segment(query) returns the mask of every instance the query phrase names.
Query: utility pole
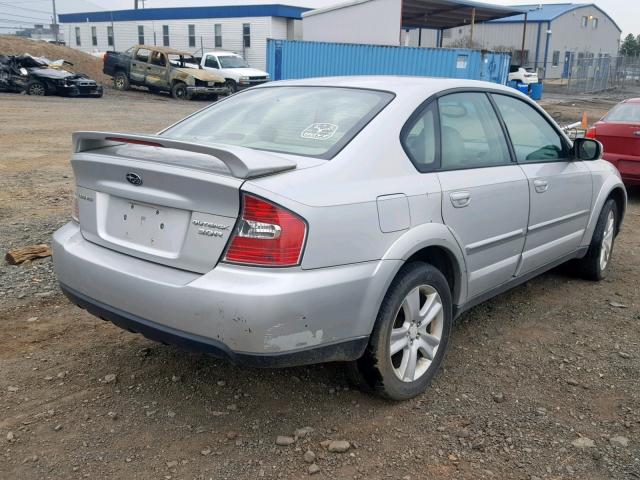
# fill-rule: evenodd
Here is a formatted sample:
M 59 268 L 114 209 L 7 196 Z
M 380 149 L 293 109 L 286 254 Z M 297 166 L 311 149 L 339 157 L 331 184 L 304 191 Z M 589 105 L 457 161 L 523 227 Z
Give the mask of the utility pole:
M 54 37 L 56 44 L 57 44 L 59 40 L 58 33 L 58 23 L 56 11 L 56 0 L 52 0 L 53 14 L 53 29 Z
M 134 0 L 134 9 L 136 9 L 137 11 L 139 4 L 139 0 Z

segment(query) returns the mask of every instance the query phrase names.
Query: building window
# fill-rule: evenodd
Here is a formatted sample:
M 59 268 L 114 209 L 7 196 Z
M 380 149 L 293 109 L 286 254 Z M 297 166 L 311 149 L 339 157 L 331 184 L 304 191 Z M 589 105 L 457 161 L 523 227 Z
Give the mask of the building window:
M 163 38 L 163 45 L 166 46 L 170 46 L 169 26 L 168 25 L 164 25 L 162 26 Z
M 138 43 L 142 45 L 145 44 L 145 39 L 144 26 L 142 25 L 140 25 L 137 27 L 138 31 Z
M 75 38 L 76 44 L 77 46 L 81 46 L 81 42 L 80 27 L 75 27 Z
M 109 26 L 107 28 L 107 36 L 108 46 L 114 47 L 114 36 L 113 27 Z
M 522 58 L 522 50 L 519 49 L 512 52 L 512 60 L 511 64 L 513 65 L 522 66 L 526 66 L 528 62 L 529 54 L 529 50 L 524 50 L 524 58 Z
M 250 24 L 243 24 L 243 46 L 248 49 L 251 45 L 250 30 Z
M 189 26 L 188 24 L 188 35 L 189 47 L 195 47 L 196 45 L 196 41 L 195 26 L 194 24 L 190 24 Z
M 559 65 L 560 51 L 554 51 L 553 53 L 552 62 L 552 66 L 556 67 Z
M 92 26 L 91 28 L 92 44 L 93 46 L 97 46 L 98 45 L 97 32 L 97 28 L 96 26 Z
M 583 16 L 581 19 L 581 26 L 584 28 L 586 28 L 588 24 L 588 18 L 587 16 Z
M 593 29 L 597 29 L 598 25 L 598 18 L 593 17 L 591 21 L 592 23 L 592 27 Z
M 220 24 L 216 24 L 214 25 L 215 43 L 215 47 L 217 48 L 221 48 L 222 46 L 222 25 Z

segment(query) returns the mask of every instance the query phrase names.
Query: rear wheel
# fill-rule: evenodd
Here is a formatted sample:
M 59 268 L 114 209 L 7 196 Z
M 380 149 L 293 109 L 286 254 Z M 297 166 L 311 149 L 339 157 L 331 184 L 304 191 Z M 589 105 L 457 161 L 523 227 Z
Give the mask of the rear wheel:
M 606 276 L 611 259 L 617 227 L 618 212 L 616 203 L 613 199 L 609 199 L 604 205 L 600 213 L 589 248 L 585 257 L 576 261 L 576 265 L 579 272 L 584 277 L 588 279 L 598 281 L 602 279 Z
M 403 267 L 389 289 L 384 299 L 366 351 L 364 356 L 349 366 L 349 374 L 360 386 L 365 385 L 384 397 L 395 400 L 403 400 L 411 398 L 421 393 L 427 388 L 443 361 L 451 332 L 452 318 L 452 308 L 451 293 L 446 279 L 442 273 L 433 266 L 416 261 Z
M 29 82 L 26 88 L 26 92 L 28 95 L 41 96 L 46 96 L 46 86 L 42 82 L 34 80 L 34 81 Z
M 171 91 L 173 98 L 180 100 L 190 100 L 190 95 L 187 89 L 187 85 L 181 82 L 179 82 L 174 84 Z
M 130 85 L 129 80 L 125 72 L 118 72 L 114 75 L 113 80 L 114 88 L 117 90 L 122 90 L 120 91 L 128 90 Z

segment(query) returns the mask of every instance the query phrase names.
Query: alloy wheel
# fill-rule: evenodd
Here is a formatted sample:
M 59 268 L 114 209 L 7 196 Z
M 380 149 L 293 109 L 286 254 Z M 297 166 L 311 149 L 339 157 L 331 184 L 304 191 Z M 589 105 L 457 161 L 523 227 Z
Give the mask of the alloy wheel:
M 429 285 L 420 285 L 410 291 L 403 301 L 396 315 L 389 340 L 389 352 L 394 372 L 398 378 L 404 382 L 413 382 L 423 376 L 427 371 L 435 357 L 442 338 L 444 319 L 444 314 L 442 301 L 436 289 Z
M 32 84 L 29 88 L 29 94 L 35 96 L 43 96 L 45 95 L 45 91 L 44 87 L 40 84 L 38 83 L 34 83 L 36 84 Z
M 615 221 L 613 211 L 609 211 L 606 222 L 601 245 L 599 260 L 601 270 L 605 270 L 610 260 L 613 246 Z

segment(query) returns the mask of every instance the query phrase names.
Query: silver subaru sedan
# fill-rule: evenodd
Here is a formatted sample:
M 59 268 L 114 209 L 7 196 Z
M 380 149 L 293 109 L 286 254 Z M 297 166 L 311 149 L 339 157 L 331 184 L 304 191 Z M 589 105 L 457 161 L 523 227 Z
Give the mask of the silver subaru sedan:
M 594 139 L 569 140 L 541 107 L 513 89 L 477 81 L 407 77 L 340 77 L 269 83 L 226 98 L 153 135 L 99 132 L 75 132 L 72 164 L 77 184 L 73 220 L 54 234 L 54 265 L 63 291 L 75 303 L 95 315 L 151 339 L 209 353 L 246 366 L 275 367 L 337 361 L 346 362 L 353 380 L 387 398 L 403 400 L 423 392 L 444 360 L 455 318 L 467 309 L 566 261 L 588 279 L 599 280 L 606 275 L 626 205 L 626 193 L 616 168 L 601 159 L 602 146 Z

